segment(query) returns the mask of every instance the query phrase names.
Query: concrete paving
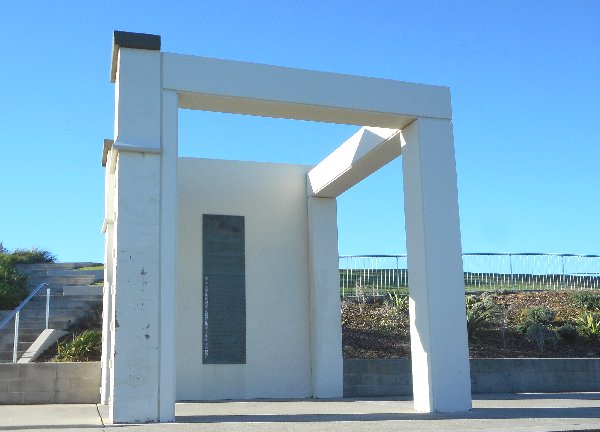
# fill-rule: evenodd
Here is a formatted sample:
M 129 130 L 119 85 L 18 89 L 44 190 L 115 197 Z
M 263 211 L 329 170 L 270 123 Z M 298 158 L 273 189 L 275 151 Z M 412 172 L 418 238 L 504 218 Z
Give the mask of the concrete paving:
M 564 393 L 560 394 L 509 394 L 475 395 L 473 410 L 467 413 L 455 414 L 423 414 L 415 412 L 410 400 L 393 398 L 308 400 L 199 402 L 178 403 L 176 407 L 177 423 L 137 425 L 109 425 L 106 407 L 92 404 L 82 405 L 0 405 L 0 430 L 5 431 L 84 431 L 113 430 L 117 432 L 176 431 L 302 431 L 417 431 L 421 430 L 442 431 L 551 431 L 600 430 L 600 393 Z

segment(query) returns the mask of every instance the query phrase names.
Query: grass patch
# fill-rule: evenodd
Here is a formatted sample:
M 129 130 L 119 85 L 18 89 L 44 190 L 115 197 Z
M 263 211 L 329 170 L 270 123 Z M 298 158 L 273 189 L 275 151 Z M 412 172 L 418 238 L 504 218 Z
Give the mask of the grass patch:
M 96 271 L 105 269 L 103 264 L 97 264 L 99 265 L 86 266 L 77 268 L 74 270 L 81 271 Z

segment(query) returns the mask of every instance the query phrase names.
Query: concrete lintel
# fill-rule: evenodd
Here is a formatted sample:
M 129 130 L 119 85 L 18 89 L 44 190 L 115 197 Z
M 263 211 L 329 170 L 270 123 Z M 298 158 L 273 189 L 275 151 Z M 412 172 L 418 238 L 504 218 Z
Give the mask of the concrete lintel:
M 127 48 L 151 50 L 160 50 L 161 46 L 161 37 L 158 35 L 139 33 L 120 31 L 113 31 L 113 39 L 112 56 L 110 78 L 113 83 L 115 82 L 116 78 L 117 62 L 118 52 L 120 48 Z
M 410 83 L 385 79 L 354 76 L 342 74 L 210 58 L 162 53 L 163 89 L 178 92 L 180 107 L 184 108 L 284 118 L 396 128 L 400 129 L 419 117 L 451 119 L 450 91 L 447 87 Z
M 308 175 L 308 193 L 316 197 L 333 198 L 338 196 L 370 175 L 400 155 L 402 147 L 405 143 L 400 130 L 384 128 L 363 127 L 310 171 Z

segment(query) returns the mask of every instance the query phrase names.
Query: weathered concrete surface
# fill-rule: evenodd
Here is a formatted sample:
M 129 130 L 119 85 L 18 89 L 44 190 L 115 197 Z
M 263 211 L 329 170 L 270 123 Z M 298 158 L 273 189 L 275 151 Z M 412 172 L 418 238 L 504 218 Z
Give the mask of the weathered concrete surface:
M 32 344 L 18 361 L 18 363 L 30 363 L 34 361 L 49 347 L 53 344 L 57 342 L 60 338 L 69 333 L 63 330 L 51 329 L 45 329 Z
M 472 393 L 493 393 L 546 392 L 550 393 L 567 392 L 600 392 L 600 359 L 474 359 L 470 360 Z M 410 360 L 406 359 L 380 359 L 370 360 L 344 360 L 344 397 L 374 396 L 408 396 L 412 394 L 412 381 Z
M 0 404 L 10 404 L 14 405 L 23 404 L 29 405 L 36 404 L 69 404 L 96 403 L 100 401 L 100 362 L 90 362 L 88 363 L 36 363 L 24 364 L 14 363 L 0 364 Z M 0 415 L 0 427 L 4 418 Z
M 280 401 L 262 401 L 186 403 L 176 403 L 176 422 L 171 424 L 123 425 L 114 426 L 121 432 L 174 431 L 300 431 L 414 431 L 418 430 L 445 431 L 546 431 L 599 430 L 600 393 L 574 393 L 558 395 L 483 395 L 474 397 L 472 412 L 453 414 L 425 414 L 414 411 L 411 401 L 400 399 L 371 399 L 367 400 L 343 399 Z M 0 406 L 0 417 L 3 429 L 25 431 L 55 430 L 84 431 L 99 430 L 108 419 L 107 411 L 104 406 L 89 405 L 77 405 Z

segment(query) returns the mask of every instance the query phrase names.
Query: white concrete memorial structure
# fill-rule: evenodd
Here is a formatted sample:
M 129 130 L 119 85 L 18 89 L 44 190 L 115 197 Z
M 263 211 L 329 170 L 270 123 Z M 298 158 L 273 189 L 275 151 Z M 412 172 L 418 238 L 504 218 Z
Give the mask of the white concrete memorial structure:
M 110 419 L 116 423 L 173 421 L 175 400 L 313 397 L 342 397 L 342 356 L 337 239 L 336 197 L 398 156 L 402 154 L 410 292 L 410 316 L 415 409 L 425 412 L 470 410 L 471 400 L 457 193 L 449 88 L 160 52 L 160 36 L 115 31 L 111 77 L 115 85 L 115 137 L 105 142 L 103 160 L 106 170 L 104 329 L 102 367 L 102 402 L 110 406 Z M 364 127 L 316 166 L 178 158 L 178 112 L 180 108 L 358 125 Z

